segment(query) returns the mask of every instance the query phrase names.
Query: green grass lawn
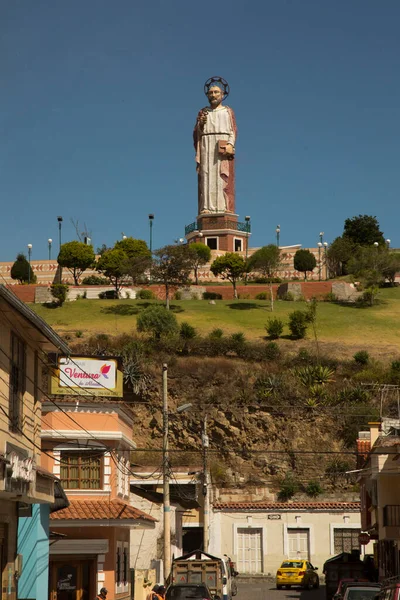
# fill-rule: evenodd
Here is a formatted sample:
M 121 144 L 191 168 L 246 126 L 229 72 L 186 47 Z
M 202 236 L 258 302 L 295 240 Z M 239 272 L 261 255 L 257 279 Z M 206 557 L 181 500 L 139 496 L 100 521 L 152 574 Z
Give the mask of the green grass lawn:
M 379 297 L 380 303 L 373 307 L 358 308 L 323 302 L 318 303 L 317 317 L 318 335 L 321 342 L 334 342 L 346 346 L 357 346 L 381 348 L 391 346 L 393 350 L 400 343 L 400 288 L 389 288 L 381 290 Z M 243 331 L 248 339 L 262 339 L 266 336 L 265 325 L 272 315 L 287 322 L 289 313 L 304 308 L 305 302 L 292 302 L 282 301 L 276 302 L 274 312 L 270 312 L 268 302 L 264 301 L 250 300 L 227 301 L 217 300 L 214 306 L 203 300 L 190 300 L 186 301 L 173 301 L 173 305 L 180 311 L 176 313 L 179 322 L 186 321 L 196 327 L 201 334 L 205 334 L 218 327 L 229 333 Z M 48 308 L 42 305 L 32 305 L 33 309 L 61 334 L 69 333 L 72 339 L 78 331 L 83 332 L 83 337 L 96 333 L 106 333 L 112 335 L 131 332 L 136 329 L 136 314 L 120 314 L 143 310 L 144 305 L 149 303 L 142 300 L 89 300 L 82 299 L 64 304 L 61 308 Z M 283 335 L 288 335 L 290 330 L 286 327 Z

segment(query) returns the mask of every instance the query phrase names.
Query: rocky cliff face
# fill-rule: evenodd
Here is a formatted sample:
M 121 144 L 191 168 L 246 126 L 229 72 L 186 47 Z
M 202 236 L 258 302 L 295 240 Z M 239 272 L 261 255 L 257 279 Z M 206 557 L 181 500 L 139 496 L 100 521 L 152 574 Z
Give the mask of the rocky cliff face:
M 204 358 L 182 357 L 171 359 L 168 370 L 168 389 L 170 414 L 169 425 L 172 464 L 201 464 L 201 434 L 205 415 L 210 443 L 208 455 L 212 478 L 216 484 L 236 487 L 267 482 L 278 492 L 281 482 L 288 474 L 295 479 L 299 491 L 312 480 L 319 481 L 324 489 L 345 488 L 353 484 L 343 473 L 355 466 L 354 448 L 342 437 L 346 417 L 341 417 L 337 407 L 323 406 L 322 402 L 309 406 L 307 400 L 309 393 L 297 382 L 292 370 L 282 365 L 270 364 L 250 364 L 236 358 Z M 150 385 L 140 404 L 134 400 L 131 406 L 135 422 L 135 440 L 139 448 L 148 448 L 149 452 L 134 452 L 133 459 L 137 464 L 161 464 L 161 454 L 154 449 L 161 449 L 162 441 L 162 364 L 149 363 Z M 190 412 L 175 414 L 176 407 L 189 401 L 193 406 Z

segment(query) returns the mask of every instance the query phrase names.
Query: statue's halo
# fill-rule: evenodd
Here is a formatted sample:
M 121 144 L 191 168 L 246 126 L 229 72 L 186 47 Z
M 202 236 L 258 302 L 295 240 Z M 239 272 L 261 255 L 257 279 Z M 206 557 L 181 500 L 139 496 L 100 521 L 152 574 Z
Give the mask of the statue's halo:
M 224 100 L 228 97 L 230 90 L 228 82 L 226 80 L 219 76 L 215 76 L 211 77 L 205 82 L 204 87 L 204 92 L 207 97 L 208 95 L 209 90 L 213 85 L 217 85 L 223 89 L 224 95 Z

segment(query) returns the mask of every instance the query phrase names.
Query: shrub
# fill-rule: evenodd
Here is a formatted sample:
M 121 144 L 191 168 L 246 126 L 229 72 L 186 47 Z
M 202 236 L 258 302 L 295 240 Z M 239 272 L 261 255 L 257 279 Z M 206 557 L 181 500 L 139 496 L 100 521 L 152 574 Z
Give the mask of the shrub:
M 209 337 L 212 339 L 220 339 L 222 338 L 224 334 L 223 330 L 219 328 L 215 328 L 210 332 Z
M 399 374 L 400 372 L 400 360 L 393 360 L 391 364 L 391 371 L 394 373 Z
M 218 293 L 214 292 L 207 292 L 207 291 L 203 293 L 203 299 L 206 300 L 213 300 L 222 299 L 222 295 Z
M 266 300 L 268 299 L 268 295 L 267 292 L 261 292 L 257 294 L 256 293 L 255 299 L 260 300 Z
M 282 279 L 278 277 L 260 277 L 262 276 L 249 280 L 257 284 L 281 283 L 282 281 Z
M 178 290 L 177 290 L 174 295 L 174 299 L 177 300 L 182 300 L 182 292 Z
M 107 278 L 94 275 L 92 275 L 87 277 L 83 278 L 82 283 L 82 285 L 109 285 L 111 281 Z
M 83 333 L 82 330 L 78 330 L 75 332 L 75 336 L 78 338 L 82 338 L 83 337 Z
M 230 338 L 231 345 L 231 349 L 240 357 L 244 357 L 244 356 L 246 352 L 246 344 L 245 335 L 241 332 L 236 332 L 238 333 L 233 333 Z
M 295 299 L 295 297 L 293 293 L 289 291 L 287 292 L 285 292 L 280 298 L 281 300 L 288 301 L 294 301 Z
M 265 328 L 268 334 L 271 339 L 278 339 L 282 334 L 284 328 L 284 324 L 283 321 L 277 318 L 270 318 L 267 323 L 266 327 Z
M 100 292 L 98 295 L 99 299 L 118 299 L 118 292 L 115 290 L 105 290 L 107 291 Z
M 142 331 L 149 332 L 153 335 L 155 339 L 160 339 L 162 335 L 170 335 L 178 331 L 178 325 L 176 317 L 174 313 L 168 310 L 164 306 L 156 305 L 152 305 L 143 310 L 143 312 L 138 315 L 137 322 L 137 327 L 138 331 Z
M 307 328 L 309 323 L 308 316 L 304 311 L 296 310 L 289 314 L 289 329 L 293 338 L 296 339 L 302 339 L 306 337 Z
M 245 335 L 241 332 L 236 332 L 238 333 L 233 333 L 231 336 L 232 341 L 238 344 L 244 344 L 245 342 Z
M 340 458 L 334 458 L 329 462 L 325 471 L 326 476 L 331 480 L 332 484 L 336 484 L 337 480 L 345 474 L 350 468 L 350 464 L 346 461 Z
M 290 499 L 295 495 L 299 488 L 298 484 L 293 477 L 292 473 L 286 473 L 285 478 L 281 480 L 280 484 L 280 488 L 278 494 L 278 501 L 286 501 Z
M 275 342 L 269 342 L 265 347 L 265 358 L 268 360 L 275 360 L 279 358 L 281 353 L 281 352 L 277 343 Z
M 189 340 L 195 338 L 197 334 L 196 330 L 193 326 L 186 322 L 182 322 L 180 328 L 179 334 L 181 338 L 185 340 Z
M 334 303 L 338 301 L 338 297 L 332 292 L 328 292 L 323 298 L 325 302 L 330 302 Z
M 242 293 L 238 294 L 237 298 L 243 300 L 247 300 L 251 298 L 250 294 L 248 293 Z
M 299 380 L 305 387 L 309 387 L 317 385 L 325 385 L 333 380 L 334 370 L 326 366 L 318 365 L 309 365 L 302 367 L 298 368 L 295 373 Z
M 314 498 L 318 496 L 323 493 L 323 490 L 319 482 L 315 480 L 310 480 L 312 481 L 309 481 L 305 488 L 305 493 L 309 496 Z
M 152 290 L 146 289 L 140 289 L 136 294 L 136 298 L 138 299 L 147 300 L 151 300 L 155 299 L 155 296 Z
M 68 293 L 69 287 L 67 284 L 53 284 L 50 289 L 51 289 L 51 293 L 54 299 L 58 301 L 59 305 L 62 306 L 65 301 L 66 301 Z
M 357 364 L 364 365 L 368 364 L 370 359 L 369 354 L 367 351 L 363 350 L 356 352 L 353 357 L 354 360 Z

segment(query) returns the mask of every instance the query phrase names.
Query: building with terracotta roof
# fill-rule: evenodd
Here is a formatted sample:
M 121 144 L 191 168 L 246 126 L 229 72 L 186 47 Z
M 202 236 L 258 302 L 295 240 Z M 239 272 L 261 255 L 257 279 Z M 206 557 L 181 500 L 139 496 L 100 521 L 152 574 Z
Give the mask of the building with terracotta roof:
M 237 570 L 243 574 L 274 575 L 284 559 L 301 559 L 309 561 L 322 572 L 323 562 L 342 551 L 349 552 L 353 549 L 360 549 L 358 537 L 361 530 L 360 513 L 360 503 L 356 501 L 321 501 L 277 502 L 269 499 L 236 501 L 231 498 L 227 501 L 218 499 L 214 502 L 210 522 L 210 538 L 209 553 L 219 556 L 226 554 L 236 563 Z
M 118 398 L 79 396 L 58 396 L 44 403 L 42 425 L 42 446 L 46 453 L 46 467 L 60 479 L 70 502 L 70 506 L 51 515 L 50 530 L 55 537 L 50 549 L 50 591 L 58 598 L 61 591 L 70 592 L 69 599 L 94 598 L 103 586 L 108 590 L 107 600 L 127 600 L 131 598 L 131 584 L 129 547 L 131 529 L 143 530 L 155 528 L 155 517 L 129 505 L 130 453 L 136 446 L 133 440 L 132 413 Z

